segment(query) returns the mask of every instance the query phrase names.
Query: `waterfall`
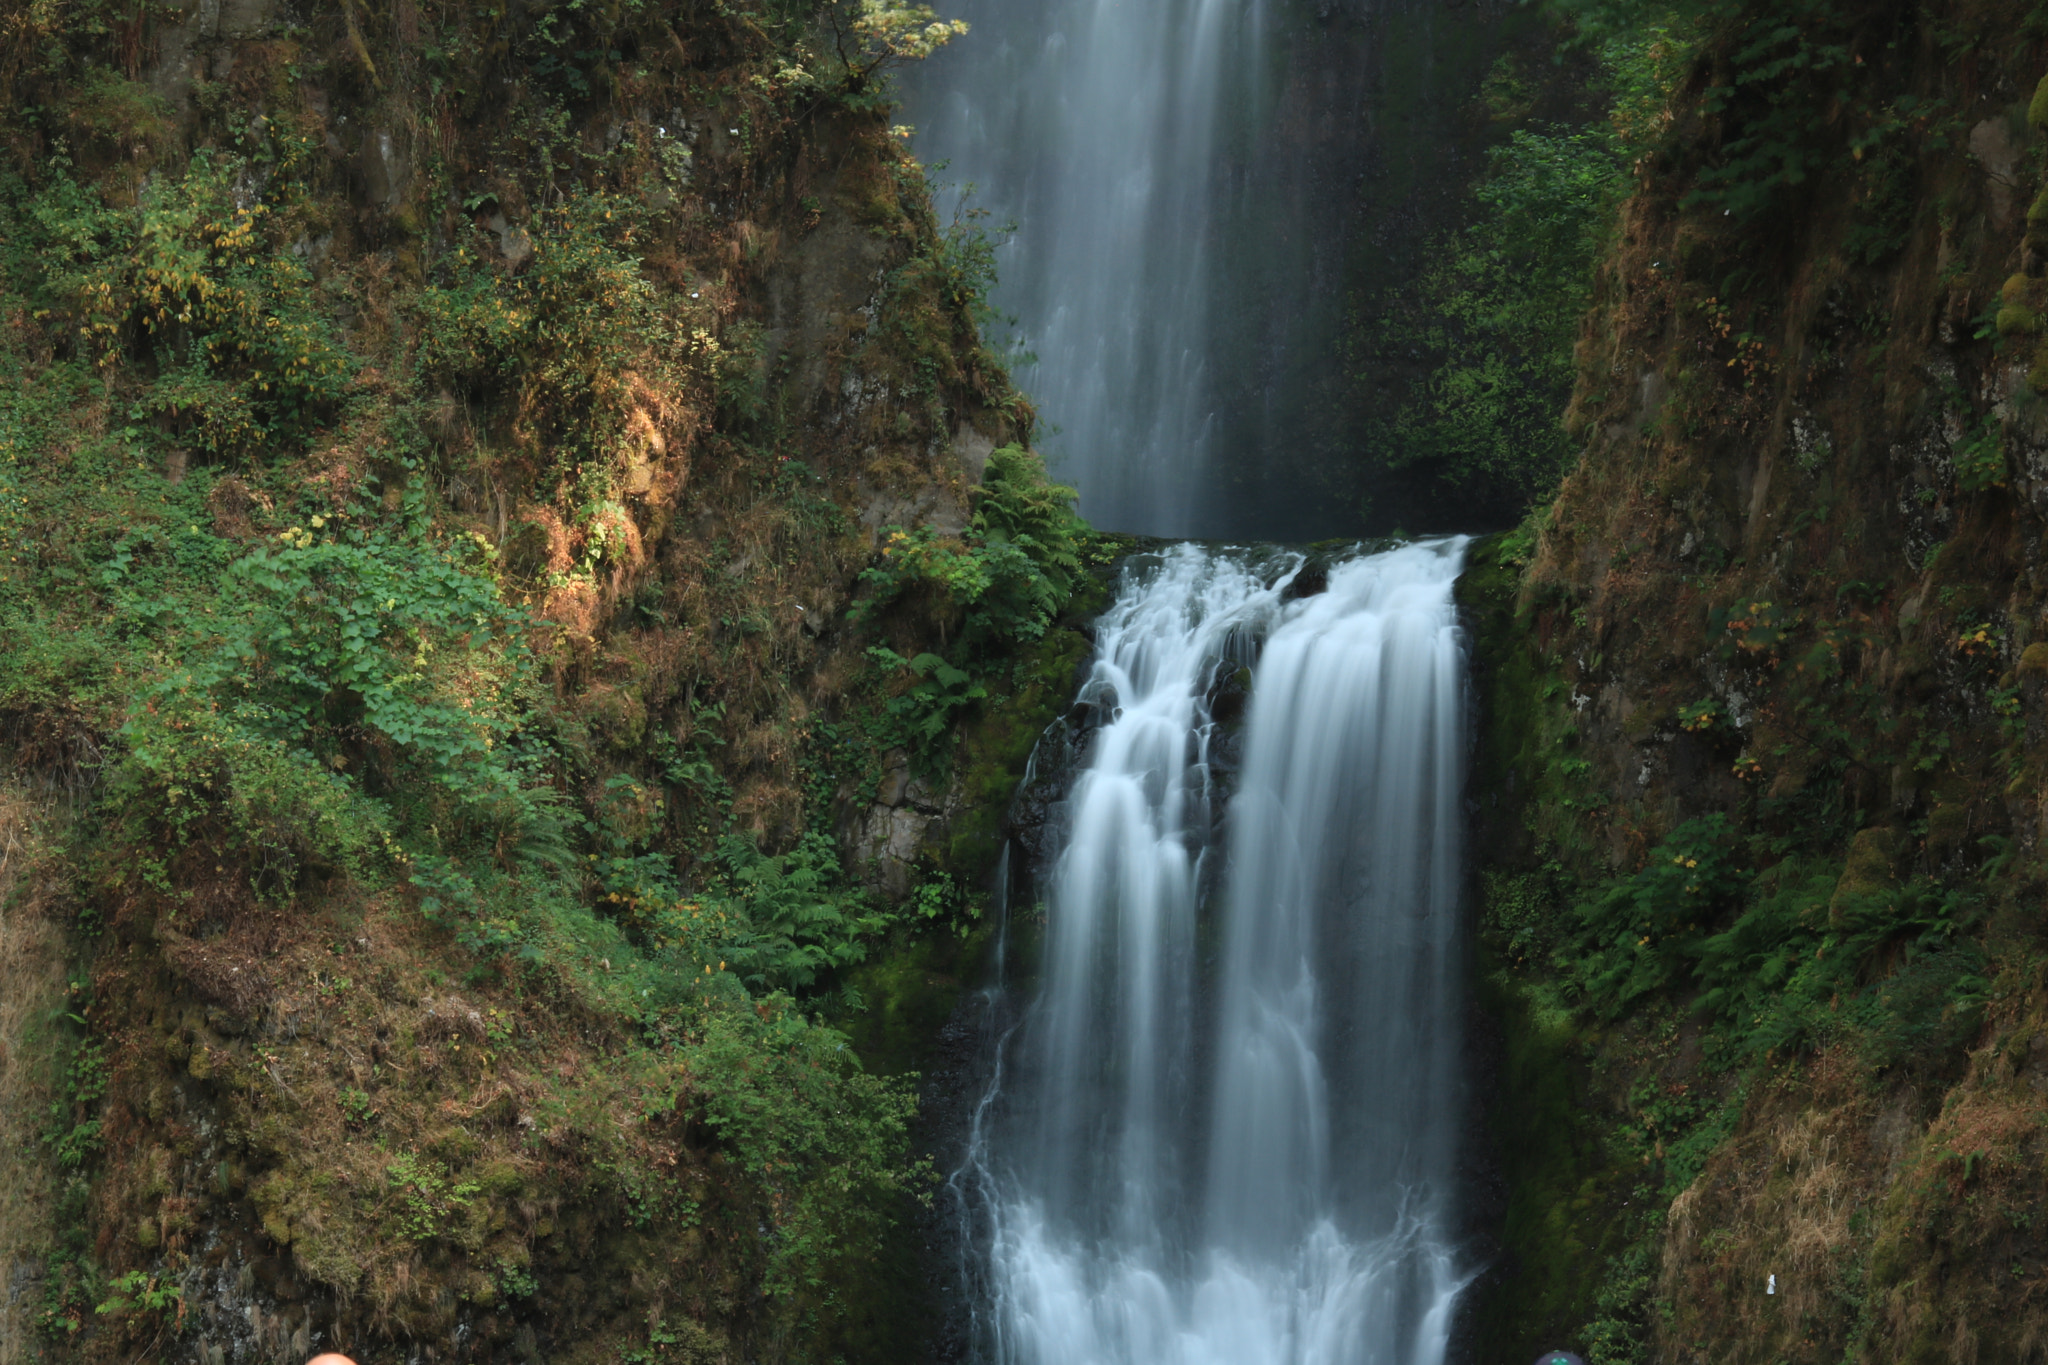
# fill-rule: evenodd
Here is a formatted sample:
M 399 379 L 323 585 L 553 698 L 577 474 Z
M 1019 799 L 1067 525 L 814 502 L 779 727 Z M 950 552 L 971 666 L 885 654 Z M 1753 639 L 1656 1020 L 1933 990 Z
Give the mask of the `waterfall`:
M 1211 437 L 1210 319 L 1219 220 L 1232 190 L 1219 155 L 1228 129 L 1241 129 L 1255 104 L 1264 43 L 1260 0 L 956 0 L 945 12 L 970 21 L 973 35 L 914 74 L 906 105 L 920 129 L 915 148 L 926 163 L 946 166 L 941 180 L 978 188 L 973 202 L 1019 230 L 1001 255 L 997 306 L 1021 319 L 1021 348 L 1035 360 L 1015 366 L 1016 380 L 1033 396 L 1043 419 L 1039 438 L 1057 474 L 1081 487 L 1083 513 L 1100 527 L 1165 536 L 1195 535 Z
M 1067 804 L 1064 842 L 1045 878 L 1047 919 L 1038 998 L 1000 1050 L 996 1084 L 976 1115 L 967 1165 L 951 1184 L 975 1229 L 983 1356 L 1014 1365 L 1436 1365 L 1443 1359 L 1452 1305 L 1467 1276 L 1454 1244 L 1463 657 L 1451 592 L 1466 542 L 1456 538 L 1352 559 L 1329 568 L 1324 589 L 1308 593 L 1301 556 L 1266 558 L 1184 544 L 1133 562 L 1098 630 L 1097 659 L 1079 700 L 1098 720 Z M 1250 699 L 1239 736 L 1219 700 L 1242 696 L 1248 668 Z

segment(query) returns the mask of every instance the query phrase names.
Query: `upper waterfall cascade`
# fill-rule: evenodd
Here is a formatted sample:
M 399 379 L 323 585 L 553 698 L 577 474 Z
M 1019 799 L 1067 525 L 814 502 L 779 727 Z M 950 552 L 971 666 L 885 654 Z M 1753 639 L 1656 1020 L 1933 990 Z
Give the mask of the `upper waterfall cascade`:
M 1303 563 L 1183 545 L 1133 562 L 1098 630 L 1097 659 L 1079 700 L 1100 719 L 1066 805 L 1064 844 L 1046 878 L 1048 922 L 1038 999 L 1002 1046 L 995 1084 L 976 1121 L 968 1162 L 953 1183 L 976 1230 L 984 1357 L 1024 1365 L 1434 1365 L 1445 1355 L 1451 1308 L 1468 1274 L 1455 1246 L 1463 658 L 1452 593 L 1465 542 L 1450 539 L 1353 559 L 1330 568 L 1324 591 L 1295 595 Z M 1235 744 L 1212 699 L 1243 688 L 1248 668 L 1250 702 Z
M 997 305 L 1020 320 L 1023 349 L 1035 359 L 1015 371 L 1045 420 L 1040 437 L 1057 474 L 1081 487 L 1083 512 L 1099 527 L 1165 536 L 1193 535 L 1211 435 L 1209 337 L 1219 216 L 1232 191 L 1217 155 L 1226 123 L 1255 106 L 1265 27 L 1261 0 L 1041 0 L 962 0 L 947 11 L 971 22 L 974 36 L 916 74 L 907 107 L 921 125 L 916 150 L 926 162 L 946 165 L 944 180 L 975 187 L 974 203 L 1018 230 L 1002 253 Z

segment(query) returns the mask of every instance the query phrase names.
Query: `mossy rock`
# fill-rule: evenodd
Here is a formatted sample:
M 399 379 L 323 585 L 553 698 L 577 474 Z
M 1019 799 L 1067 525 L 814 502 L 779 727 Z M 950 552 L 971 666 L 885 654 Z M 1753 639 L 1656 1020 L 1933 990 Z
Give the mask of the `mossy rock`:
M 1971 812 L 1966 804 L 1938 803 L 1928 816 L 1926 842 L 1929 853 L 1937 860 L 1946 860 L 1964 847 L 1971 824 Z
M 1894 881 L 1894 864 L 1899 852 L 1899 834 L 1886 826 L 1873 826 L 1858 832 L 1851 840 L 1845 865 L 1829 904 L 1830 920 L 1839 922 L 1847 906 L 1856 899 L 1881 893 L 1889 889 Z
M 2044 76 L 2038 84 L 2028 106 L 2027 119 L 2029 126 L 2037 132 L 2048 132 L 2048 76 Z
M 482 1193 L 492 1198 L 515 1198 L 523 1192 L 526 1184 L 525 1176 L 516 1163 L 508 1159 L 501 1158 L 484 1163 L 475 1169 L 472 1177 Z
M 2048 280 L 2034 278 L 2021 271 L 2010 275 L 1999 290 L 2002 307 L 2020 309 L 2037 314 L 2048 304 Z
M 1996 327 L 2001 336 L 2037 334 L 2040 329 L 2038 316 L 2030 310 L 2022 307 L 2007 305 L 1999 310 L 1996 316 Z
M 923 1070 L 964 989 L 980 974 L 985 951 L 994 929 L 993 920 L 986 918 L 963 934 L 940 925 L 903 938 L 847 975 L 847 983 L 861 996 L 864 1008 L 832 1022 L 849 1036 L 867 1069 L 890 1076 Z
M 2001 288 L 2000 295 L 2001 305 L 1996 316 L 1996 327 L 2002 336 L 2031 335 L 2040 332 L 2040 315 L 2043 305 L 2043 282 L 2031 278 L 2022 271 L 2009 277 Z
M 2017 666 L 2017 675 L 2020 680 L 2036 680 L 2048 678 L 2048 642 L 2038 642 L 2027 646 L 2021 656 Z
M 1023 653 L 1016 667 L 1012 693 L 964 730 L 955 759 L 958 766 L 955 788 L 961 804 L 942 855 L 944 870 L 970 884 L 978 884 L 987 876 L 1001 850 L 1003 822 L 1038 737 L 1072 700 L 1091 645 L 1079 630 L 1055 629 Z

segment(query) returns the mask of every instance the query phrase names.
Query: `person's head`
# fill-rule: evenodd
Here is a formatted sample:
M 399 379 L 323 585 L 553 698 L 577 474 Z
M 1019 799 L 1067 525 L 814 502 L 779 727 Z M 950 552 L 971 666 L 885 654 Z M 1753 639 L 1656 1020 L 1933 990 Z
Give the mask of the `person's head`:
M 351 1359 L 343 1355 L 329 1352 L 318 1355 L 307 1361 L 307 1365 L 356 1365 Z

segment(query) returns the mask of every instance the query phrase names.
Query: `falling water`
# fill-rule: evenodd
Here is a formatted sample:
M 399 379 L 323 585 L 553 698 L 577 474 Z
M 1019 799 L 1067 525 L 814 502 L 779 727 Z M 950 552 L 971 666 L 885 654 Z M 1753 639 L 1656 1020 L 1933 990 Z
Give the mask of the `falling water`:
M 1195 534 L 1196 495 L 1205 485 L 1212 408 L 1207 358 L 1218 218 L 1229 190 L 1217 155 L 1226 130 L 1242 130 L 1251 114 L 1263 45 L 1261 0 L 955 0 L 945 11 L 972 23 L 972 36 L 918 71 L 910 100 L 922 159 L 946 165 L 945 179 L 978 187 L 974 202 L 1018 230 L 1002 257 L 997 304 L 1020 319 L 1022 348 L 1037 359 L 1015 371 L 1046 422 L 1039 435 L 1057 473 L 1081 487 L 1083 512 L 1104 528 L 1171 536 Z
M 953 1182 L 979 1229 L 984 1355 L 1011 1365 L 1435 1365 L 1443 1359 L 1452 1304 L 1467 1275 L 1454 1243 L 1462 652 L 1451 594 L 1465 542 L 1453 539 L 1355 559 L 1330 568 L 1325 590 L 1305 593 L 1299 556 L 1270 561 L 1183 544 L 1127 570 L 1119 599 L 1098 624 L 1098 659 L 1080 700 L 1101 719 L 1068 803 L 1066 840 L 1047 876 L 1048 920 L 1039 999 L 1001 1051 L 1003 1069 L 976 1119 L 968 1167 Z M 1251 698 L 1221 850 L 1211 840 L 1233 743 L 1217 699 L 1241 692 L 1249 665 Z

